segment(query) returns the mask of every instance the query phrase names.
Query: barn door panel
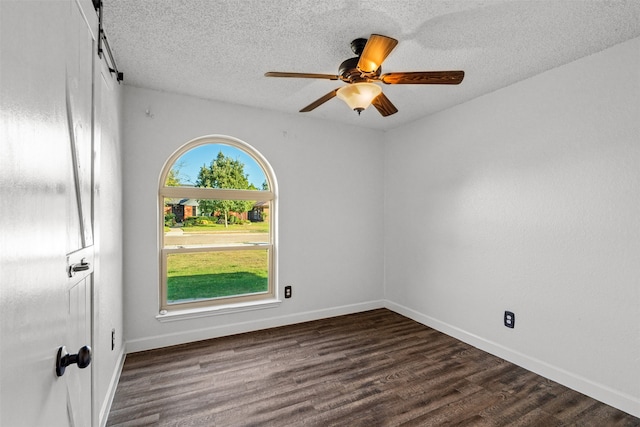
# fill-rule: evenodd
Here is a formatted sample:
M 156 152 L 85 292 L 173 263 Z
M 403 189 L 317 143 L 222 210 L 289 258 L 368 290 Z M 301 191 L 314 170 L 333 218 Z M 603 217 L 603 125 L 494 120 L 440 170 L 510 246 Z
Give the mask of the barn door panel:
M 70 198 L 68 226 L 69 230 L 68 253 L 93 245 L 93 227 L 92 220 L 93 198 L 93 153 L 92 134 L 93 124 L 92 120 L 93 94 L 93 66 L 96 41 L 92 30 L 79 6 L 73 2 L 71 10 L 71 21 L 69 26 L 66 74 L 66 103 L 69 132 L 69 146 L 72 165 L 72 183 L 70 190 L 76 196 Z
M 72 2 L 68 33 L 68 49 L 67 53 L 65 97 L 68 128 L 70 165 L 67 232 L 68 238 L 66 299 L 67 303 L 66 340 L 63 345 L 70 354 L 77 354 L 82 347 L 93 347 L 92 336 L 92 306 L 94 255 L 93 218 L 94 183 L 93 110 L 93 71 L 96 48 L 96 35 L 85 13 L 94 13 L 91 9 L 83 11 L 79 3 Z M 69 426 L 92 426 L 92 378 L 93 364 L 81 369 L 77 366 L 72 366 L 63 374 L 67 389 L 67 413 Z

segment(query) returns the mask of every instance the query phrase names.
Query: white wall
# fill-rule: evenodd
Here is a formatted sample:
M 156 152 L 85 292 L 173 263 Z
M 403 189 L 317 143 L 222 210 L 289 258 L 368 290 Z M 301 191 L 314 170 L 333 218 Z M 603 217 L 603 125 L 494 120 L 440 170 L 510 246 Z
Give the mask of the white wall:
M 640 41 L 635 39 L 388 133 L 385 149 L 385 288 L 389 307 L 479 347 L 634 414 L 640 414 Z M 506 328 L 501 322 L 504 310 L 516 312 L 515 330 Z
M 275 113 L 139 88 L 125 87 L 124 104 L 124 179 L 125 329 L 128 352 L 363 310 L 382 306 L 383 290 L 383 240 L 382 179 L 383 157 L 382 133 L 342 125 L 330 124 L 299 115 Z M 285 300 L 276 308 L 164 323 L 157 321 L 159 282 L 157 199 L 159 175 L 168 156 L 193 138 L 211 134 L 229 135 L 245 141 L 264 155 L 274 169 L 279 184 L 279 271 L 280 297 L 285 284 L 293 286 L 293 298 Z

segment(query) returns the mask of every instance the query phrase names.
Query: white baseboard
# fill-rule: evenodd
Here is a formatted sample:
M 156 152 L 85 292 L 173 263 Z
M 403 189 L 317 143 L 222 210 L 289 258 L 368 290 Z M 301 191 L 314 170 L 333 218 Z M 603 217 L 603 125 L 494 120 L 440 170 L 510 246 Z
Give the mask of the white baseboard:
M 637 417 L 640 417 L 640 398 L 625 394 L 611 388 L 542 361 L 523 354 L 441 321 L 390 301 L 385 301 L 386 308 L 473 346 L 556 382 Z
M 118 360 L 108 387 L 107 394 L 100 410 L 99 417 L 99 427 L 105 427 L 108 420 L 109 413 L 111 408 L 118 384 L 122 371 L 126 357 L 126 344 L 124 344 L 118 357 Z
M 385 307 L 385 300 L 367 302 L 287 315 L 275 317 L 267 317 L 258 320 L 187 331 L 143 338 L 127 341 L 127 351 L 131 353 L 214 338 L 293 324 L 316 320 L 360 312 Z

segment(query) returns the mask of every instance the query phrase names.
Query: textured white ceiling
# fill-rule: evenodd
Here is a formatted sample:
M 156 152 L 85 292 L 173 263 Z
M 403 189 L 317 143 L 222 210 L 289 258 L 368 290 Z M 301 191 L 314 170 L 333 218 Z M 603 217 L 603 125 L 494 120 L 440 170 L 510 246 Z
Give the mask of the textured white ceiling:
M 640 0 L 475 0 L 401 1 L 379 0 L 104 0 L 104 27 L 120 70 L 124 72 L 126 84 L 346 123 L 377 129 L 390 129 L 503 87 L 640 35 Z M 359 116 L 336 97 L 309 113 L 297 113 L 301 108 L 345 83 L 324 80 L 269 78 L 263 76 L 266 71 L 281 71 L 337 74 L 339 63 L 353 55 L 349 46 L 352 39 L 382 34 L 398 39 L 399 44 L 383 64 L 383 72 L 446 70 L 465 70 L 465 80 L 459 85 L 383 85 L 384 92 L 400 112 L 385 118 L 371 107 Z

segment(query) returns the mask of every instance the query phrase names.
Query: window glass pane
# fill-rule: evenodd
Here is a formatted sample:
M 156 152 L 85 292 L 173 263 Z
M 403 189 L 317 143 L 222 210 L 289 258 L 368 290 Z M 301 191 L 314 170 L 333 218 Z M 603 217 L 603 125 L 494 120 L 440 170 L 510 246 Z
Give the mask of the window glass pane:
M 188 151 L 178 158 L 172 166 L 165 182 L 165 186 L 173 186 L 223 188 L 262 190 L 269 190 L 267 180 L 263 170 L 255 159 L 242 150 L 232 146 L 218 143 L 198 146 Z
M 173 304 L 198 300 L 218 298 L 268 292 L 268 249 L 259 250 L 243 250 L 185 253 L 173 253 L 167 255 L 167 304 Z
M 165 218 L 164 237 L 164 248 L 186 247 L 256 245 L 270 243 L 270 221 L 268 221 L 270 202 L 261 202 L 230 200 L 220 200 L 208 199 L 202 200 L 165 198 L 164 203 Z

